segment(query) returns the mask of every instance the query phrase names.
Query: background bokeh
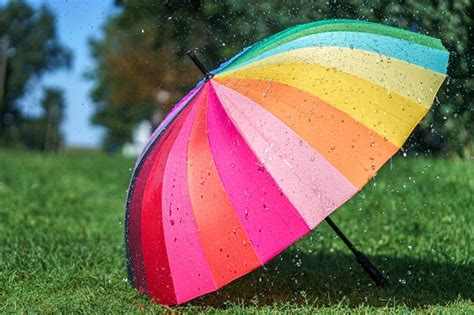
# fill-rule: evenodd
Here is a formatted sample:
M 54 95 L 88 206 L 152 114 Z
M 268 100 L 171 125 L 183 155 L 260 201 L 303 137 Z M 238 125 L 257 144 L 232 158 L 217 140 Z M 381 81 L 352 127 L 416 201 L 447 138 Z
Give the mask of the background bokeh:
M 473 101 L 474 0 L 396 0 L 259 1 L 57 0 L 0 0 L 0 314 L 21 313 L 143 313 L 158 314 L 167 313 L 258 314 L 397 313 L 474 314 L 473 196 L 474 188 L 473 146 Z M 265 266 L 219 290 L 182 306 L 170 308 L 151 303 L 147 296 L 133 289 L 127 281 L 124 242 L 124 212 L 127 189 L 136 158 L 148 135 L 160 122 L 176 101 L 201 79 L 202 75 L 186 55 L 187 49 L 197 49 L 197 55 L 209 69 L 213 69 L 248 45 L 295 24 L 334 18 L 351 18 L 383 23 L 440 38 L 450 53 L 448 75 L 428 116 L 423 120 L 400 153 L 388 162 L 359 194 L 330 216 L 358 248 L 370 258 L 392 283 L 385 289 L 376 289 L 341 241 L 326 224 L 322 224 Z
M 157 126 L 175 102 L 199 81 L 201 75 L 186 55 L 187 50 L 195 48 L 205 64 L 212 69 L 252 43 L 292 25 L 323 19 L 348 18 L 379 22 L 440 38 L 451 54 L 447 80 L 437 97 L 430 113 L 415 131 L 403 150 L 421 154 L 472 157 L 473 89 L 474 85 L 472 60 L 474 48 L 473 16 L 474 6 L 471 0 L 445 1 L 330 1 L 326 2 L 284 1 L 164 1 L 142 0 L 93 2 L 89 1 L 68 2 L 58 1 L 0 1 L 0 136 L 0 146 L 26 148 L 54 152 L 76 145 L 96 146 L 111 152 L 121 151 L 125 143 L 133 142 L 134 131 L 145 122 L 153 127 Z M 53 71 L 63 72 L 55 81 L 50 79 Z M 82 117 L 88 120 L 80 126 L 76 121 Z M 66 76 L 63 69 L 70 69 L 74 75 Z M 78 39 L 84 40 L 81 47 L 76 46 Z

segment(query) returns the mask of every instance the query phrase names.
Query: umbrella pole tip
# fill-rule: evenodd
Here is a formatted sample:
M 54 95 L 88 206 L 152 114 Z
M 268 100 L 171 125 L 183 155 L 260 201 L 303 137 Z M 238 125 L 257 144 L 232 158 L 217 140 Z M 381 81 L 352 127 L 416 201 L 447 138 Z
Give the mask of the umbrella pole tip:
M 187 53 L 190 58 L 198 68 L 204 75 L 206 77 L 206 81 L 210 80 L 213 76 L 202 63 L 198 58 L 195 53 L 194 49 L 191 49 L 187 51 Z

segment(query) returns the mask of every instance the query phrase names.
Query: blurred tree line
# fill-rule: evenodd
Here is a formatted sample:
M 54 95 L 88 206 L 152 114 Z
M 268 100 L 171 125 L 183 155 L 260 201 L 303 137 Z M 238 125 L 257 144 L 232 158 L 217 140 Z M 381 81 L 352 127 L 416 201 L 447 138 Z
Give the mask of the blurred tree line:
M 342 0 L 323 2 L 295 1 L 188 1 L 116 0 L 118 13 L 109 18 L 103 29 L 103 35 L 90 41 L 92 54 L 96 61 L 96 68 L 88 74 L 95 84 L 91 94 L 96 106 L 93 123 L 106 127 L 108 132 L 104 144 L 108 148 L 117 147 L 130 140 L 132 130 L 143 120 L 149 120 L 156 126 L 162 118 L 162 113 L 167 112 L 173 104 L 200 80 L 201 75 L 185 54 L 189 48 L 199 48 L 199 55 L 207 66 L 212 69 L 241 50 L 256 41 L 295 24 L 325 19 L 344 18 L 358 19 L 378 22 L 440 38 L 451 54 L 448 79 L 437 98 L 429 115 L 416 130 L 406 146 L 410 150 L 465 154 L 470 154 L 472 147 L 472 105 L 474 81 L 472 61 L 474 46 L 473 17 L 474 8 L 471 0 L 442 1 L 432 0 L 375 1 L 357 0 Z
M 0 6 L 0 146 L 7 146 L 24 147 L 49 151 L 55 151 L 60 148 L 63 142 L 60 126 L 64 116 L 64 100 L 62 91 L 58 89 L 47 87 L 43 89 L 43 97 L 41 101 L 41 115 L 37 117 L 26 117 L 22 111 L 20 104 L 21 100 L 31 89 L 34 84 L 38 84 L 40 78 L 46 73 L 64 67 L 69 67 L 71 62 L 71 53 L 58 41 L 54 14 L 45 6 L 35 8 L 23 1 L 12 1 Z

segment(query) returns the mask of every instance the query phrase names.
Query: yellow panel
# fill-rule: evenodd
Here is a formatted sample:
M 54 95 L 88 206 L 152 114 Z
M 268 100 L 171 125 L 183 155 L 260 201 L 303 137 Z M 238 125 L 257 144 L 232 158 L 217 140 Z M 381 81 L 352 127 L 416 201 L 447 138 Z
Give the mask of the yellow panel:
M 236 69 L 237 71 L 272 64 L 289 62 L 311 64 L 317 64 L 327 68 L 335 68 L 369 81 L 415 101 L 429 108 L 432 104 L 437 91 L 444 80 L 445 76 L 436 72 L 406 62 L 401 60 L 372 52 L 344 47 L 307 47 L 273 55 L 240 68 Z
M 377 85 L 349 74 L 340 71 L 334 68 L 328 68 L 313 64 L 291 63 L 279 63 L 255 68 L 246 69 L 216 76 L 222 78 L 238 78 L 268 80 L 287 84 L 316 96 L 354 118 L 398 146 L 402 146 L 405 141 L 415 126 L 427 112 L 428 108 L 414 101 L 399 95 Z

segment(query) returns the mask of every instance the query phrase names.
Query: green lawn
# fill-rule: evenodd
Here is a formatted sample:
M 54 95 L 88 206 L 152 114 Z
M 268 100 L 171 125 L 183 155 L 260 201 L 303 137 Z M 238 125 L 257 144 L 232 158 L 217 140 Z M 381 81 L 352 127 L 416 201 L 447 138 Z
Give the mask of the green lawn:
M 151 303 L 127 284 L 124 259 L 123 226 L 124 203 L 133 160 L 90 152 L 74 152 L 59 156 L 48 156 L 18 151 L 0 151 L 0 312 L 81 312 L 106 313 L 174 310 L 192 312 L 212 311 L 245 313 L 279 311 L 283 312 L 378 311 L 474 312 L 474 253 L 472 247 L 474 236 L 473 220 L 474 166 L 472 161 L 452 161 L 427 158 L 396 158 L 356 197 L 331 216 L 341 228 L 386 274 L 391 282 L 389 289 L 376 289 L 335 234 L 324 224 L 272 261 L 268 266 L 238 280 L 221 290 L 179 307 L 165 308 Z

